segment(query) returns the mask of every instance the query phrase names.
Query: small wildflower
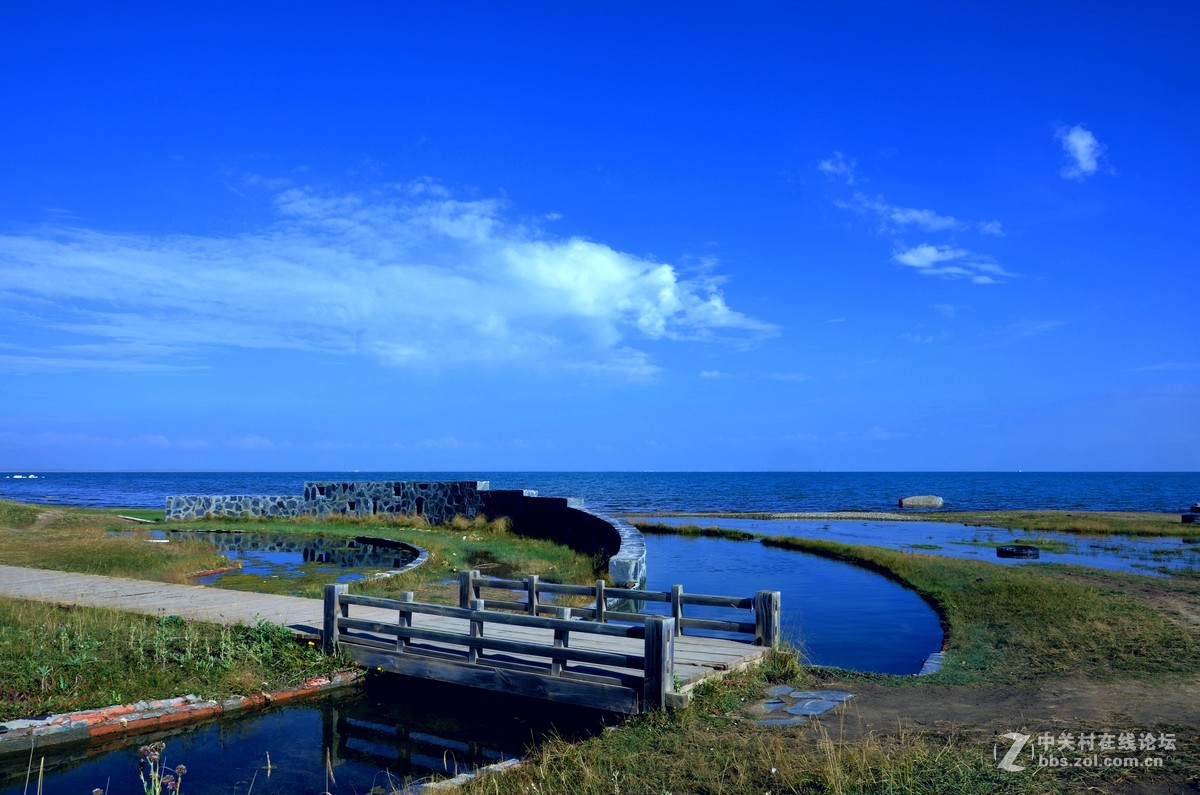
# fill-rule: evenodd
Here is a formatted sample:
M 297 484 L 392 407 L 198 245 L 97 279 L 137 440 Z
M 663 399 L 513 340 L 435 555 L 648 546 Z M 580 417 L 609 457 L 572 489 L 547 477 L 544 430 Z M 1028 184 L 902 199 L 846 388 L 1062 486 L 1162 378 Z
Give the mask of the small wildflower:
M 175 772 L 177 776 L 181 777 L 187 773 L 187 769 L 185 765 L 181 764 L 175 768 Z

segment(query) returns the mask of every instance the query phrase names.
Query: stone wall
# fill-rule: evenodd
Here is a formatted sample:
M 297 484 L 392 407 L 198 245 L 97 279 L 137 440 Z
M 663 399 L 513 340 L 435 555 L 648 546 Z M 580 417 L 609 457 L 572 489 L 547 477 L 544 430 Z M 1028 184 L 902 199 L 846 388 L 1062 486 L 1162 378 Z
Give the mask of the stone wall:
M 171 521 L 198 519 L 207 516 L 262 517 L 326 516 L 331 515 L 369 516 L 378 513 L 424 516 L 431 524 L 444 524 L 458 514 L 471 519 L 480 513 L 492 518 L 509 517 L 515 534 L 551 540 L 606 562 L 611 578 L 619 585 L 642 585 L 646 578 L 646 555 L 643 536 L 627 522 L 602 516 L 586 509 L 580 500 L 539 496 L 535 490 L 491 490 L 488 481 L 406 482 L 359 482 L 305 482 L 303 496 L 168 496 L 165 517 Z

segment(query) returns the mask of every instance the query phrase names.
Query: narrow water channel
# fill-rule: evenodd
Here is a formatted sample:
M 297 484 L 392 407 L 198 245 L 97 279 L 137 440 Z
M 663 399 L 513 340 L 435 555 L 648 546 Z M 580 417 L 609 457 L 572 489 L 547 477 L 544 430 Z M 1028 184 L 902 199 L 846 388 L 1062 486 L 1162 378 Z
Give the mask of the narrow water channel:
M 917 674 L 928 655 L 940 650 L 944 636 L 936 613 L 918 594 L 880 575 L 857 566 L 800 552 L 725 539 L 646 535 L 650 590 L 670 590 L 671 584 L 682 583 L 689 592 L 723 595 L 751 596 L 757 590 L 780 590 L 782 595 L 782 629 L 787 639 L 802 651 L 808 663 L 890 674 Z M 745 620 L 744 614 L 712 608 L 687 607 L 685 616 Z M 662 603 L 647 603 L 646 612 L 669 613 L 669 608 Z
M 528 747 L 553 734 L 575 739 L 602 730 L 606 719 L 601 713 L 397 677 L 373 675 L 366 691 L 327 696 L 320 700 L 133 738 L 118 747 L 80 745 L 46 750 L 43 793 L 89 793 L 98 788 L 113 795 L 143 791 L 138 776 L 138 747 L 161 739 L 167 745 L 163 757 L 169 770 L 181 764 L 187 768 L 181 791 L 190 795 L 294 795 L 400 793 L 412 782 L 433 777 L 445 777 L 507 759 L 520 758 Z M 0 795 L 20 795 L 37 792 L 37 771 L 42 752 L 0 755 Z M 33 773 L 26 789 L 26 772 L 32 760 Z
M 182 790 L 190 795 L 402 793 L 413 781 L 446 776 L 523 755 L 528 747 L 554 735 L 572 738 L 603 730 L 605 717 L 597 712 L 378 674 L 365 691 L 330 696 L 321 700 L 134 738 L 119 746 L 81 745 L 47 752 L 42 792 L 86 793 L 98 788 L 108 793 L 142 792 L 138 776 L 138 747 L 157 740 L 167 743 L 164 758 L 170 769 L 182 763 L 188 770 Z M 852 565 L 798 552 L 721 539 L 648 536 L 649 589 L 664 590 L 683 582 L 688 592 L 749 596 L 761 589 L 782 591 L 783 631 L 812 664 L 895 674 L 916 674 L 928 655 L 940 649 L 943 635 L 936 614 L 917 594 L 877 574 Z M 22 795 L 36 791 L 36 772 L 42 753 L 0 755 L 0 795 Z M 688 607 L 690 616 L 745 619 L 717 609 Z M 289 560 L 278 571 L 286 577 L 293 561 Z M 663 611 L 664 605 L 649 603 L 648 611 Z

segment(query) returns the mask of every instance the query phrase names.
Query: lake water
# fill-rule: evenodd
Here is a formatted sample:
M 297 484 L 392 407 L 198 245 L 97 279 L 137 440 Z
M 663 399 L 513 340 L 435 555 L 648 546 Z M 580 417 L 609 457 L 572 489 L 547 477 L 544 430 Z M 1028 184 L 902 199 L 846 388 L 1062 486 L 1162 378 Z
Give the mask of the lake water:
M 654 517 L 653 522 L 674 525 L 715 526 L 766 535 L 780 535 L 866 545 L 959 558 L 983 560 L 1004 565 L 1037 565 L 1041 563 L 1067 563 L 1151 575 L 1165 575 L 1175 570 L 1200 568 L 1200 543 L 1190 543 L 1177 538 L 1133 537 L 1112 536 L 1090 537 L 1064 533 L 1032 532 L 986 527 L 973 527 L 950 523 L 913 521 L 849 520 L 762 520 L 739 518 L 709 519 Z M 1038 561 L 998 558 L 994 547 L 999 544 L 1026 543 L 1033 539 L 1044 539 L 1066 545 L 1062 551 L 1041 551 Z
M 166 495 L 216 495 L 301 494 L 305 480 L 488 480 L 494 488 L 533 488 L 545 496 L 579 497 L 596 510 L 615 513 L 638 512 L 732 511 L 792 512 L 851 510 L 894 510 L 900 498 L 917 494 L 937 494 L 946 499 L 946 510 L 1046 509 L 1181 512 L 1200 499 L 1200 473 L 861 473 L 705 472 L 695 473 L 617 472 L 342 472 L 25 472 L 0 474 L 0 498 L 30 502 L 116 507 L 164 508 Z

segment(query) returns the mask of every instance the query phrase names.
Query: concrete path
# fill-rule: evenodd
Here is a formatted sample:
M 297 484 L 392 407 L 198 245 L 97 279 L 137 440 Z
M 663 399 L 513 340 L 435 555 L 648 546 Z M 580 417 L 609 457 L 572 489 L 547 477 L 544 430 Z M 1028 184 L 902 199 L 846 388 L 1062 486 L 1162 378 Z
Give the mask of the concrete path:
M 155 616 L 174 615 L 187 619 L 220 624 L 251 623 L 261 619 L 285 626 L 305 636 L 319 636 L 323 619 L 323 602 L 317 599 L 263 594 L 202 586 L 169 584 L 115 577 L 0 565 L 0 596 L 60 604 L 111 608 Z M 683 684 L 693 684 L 719 672 L 739 668 L 758 660 L 765 650 L 747 643 L 686 635 L 675 639 L 675 672 Z M 642 640 L 571 634 L 571 647 L 641 655 Z M 538 643 L 552 642 L 552 632 L 533 628 L 498 626 L 488 629 L 493 636 Z M 413 624 L 418 627 L 468 633 L 468 621 L 416 614 Z M 350 616 L 375 621 L 395 621 L 395 611 L 355 606 Z

